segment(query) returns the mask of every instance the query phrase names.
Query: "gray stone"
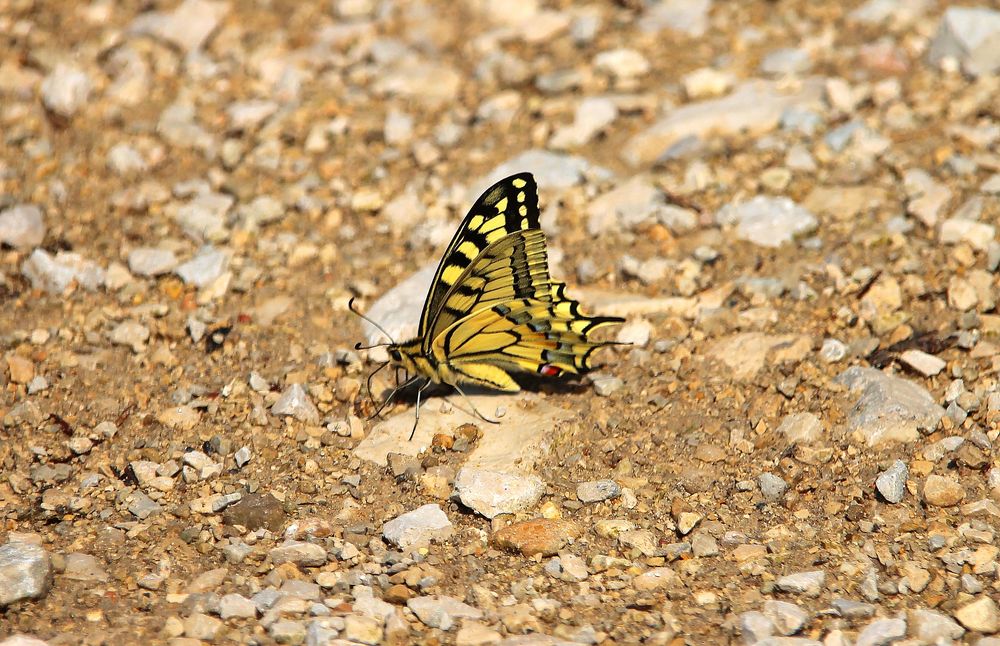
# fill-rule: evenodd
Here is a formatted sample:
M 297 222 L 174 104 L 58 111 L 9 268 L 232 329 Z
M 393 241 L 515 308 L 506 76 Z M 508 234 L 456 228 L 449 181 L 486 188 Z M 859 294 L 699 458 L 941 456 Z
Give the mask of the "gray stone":
M 344 638 L 350 643 L 357 643 L 371 645 L 379 644 L 382 640 L 383 634 L 383 622 L 366 616 L 352 615 L 348 615 L 343 618 L 345 623 L 343 634 Z
M 303 622 L 289 619 L 281 619 L 271 624 L 268 628 L 268 633 L 273 640 L 279 644 L 301 644 L 306 640 L 307 634 L 307 629 Z M 373 643 L 371 642 L 354 642 L 357 643 Z
M 220 242 L 228 238 L 227 216 L 235 201 L 232 196 L 219 193 L 204 193 L 195 197 L 188 203 L 176 208 L 173 218 L 186 234 L 197 242 L 207 241 Z
M 910 635 L 925 644 L 944 644 L 961 638 L 965 634 L 965 629 L 951 618 L 944 614 L 931 609 L 913 609 L 908 614 L 908 625 Z
M 1000 11 L 986 7 L 949 7 L 943 14 L 936 33 L 927 52 L 930 63 L 939 64 L 946 56 L 956 59 L 967 73 L 973 76 L 987 75 L 1000 70 Z
M 847 345 L 838 340 L 829 338 L 824 340 L 820 351 L 820 355 L 826 362 L 831 363 L 837 362 L 843 359 L 847 353 Z
M 131 146 L 125 143 L 118 143 L 111 148 L 108 153 L 107 162 L 108 167 L 116 174 L 121 177 L 132 177 L 140 174 L 147 170 L 148 165 L 140 152 Z
M 105 273 L 96 263 L 85 259 L 77 253 L 60 251 L 54 257 L 42 249 L 35 249 L 22 266 L 22 273 L 31 283 L 33 288 L 43 290 L 53 294 L 60 294 L 74 281 L 83 288 L 92 291 L 97 289 L 104 283 Z
M 477 620 L 482 619 L 484 615 L 482 611 L 463 602 L 453 597 L 440 595 L 438 596 L 424 596 L 412 598 L 407 601 L 407 606 L 417 617 L 421 622 L 430 627 L 448 631 L 454 624 L 457 619 Z
M 812 66 L 812 61 L 808 51 L 801 48 L 782 48 L 770 52 L 763 57 L 760 68 L 763 73 L 776 76 L 801 74 L 810 70 Z
M 405 513 L 386 523 L 383 528 L 382 534 L 386 541 L 401 549 L 406 549 L 413 546 L 427 543 L 432 540 L 446 538 L 453 533 L 453 525 L 438 504 L 427 504 Z
M 18 542 L 11 542 L 0 546 L 0 609 L 21 600 L 42 598 L 48 591 L 52 583 L 52 567 L 49 554 L 41 547 L 32 543 Z
M 832 603 L 833 608 L 843 617 L 849 619 L 863 619 L 868 618 L 874 615 L 876 609 L 874 605 L 867 603 L 846 599 L 834 599 Z
M 60 62 L 54 69 L 43 81 L 41 85 L 42 104 L 51 112 L 65 118 L 70 118 L 85 105 L 93 88 L 93 84 L 86 72 L 78 67 Z
M 229 2 L 209 0 L 184 0 L 171 11 L 159 12 L 147 12 L 134 19 L 129 28 L 130 33 L 150 35 L 176 46 L 186 53 L 200 49 L 217 29 L 223 17 L 229 12 Z
M 217 249 L 211 245 L 206 245 L 200 249 L 192 259 L 176 267 L 175 272 L 186 283 L 200 288 L 210 284 L 227 270 L 229 261 L 229 254 L 226 250 Z
M 665 206 L 665 198 L 662 192 L 654 187 L 650 179 L 642 174 L 630 179 L 590 202 L 588 209 L 587 230 L 590 235 L 595 236 L 612 231 L 624 231 L 654 221 L 659 209 Z
M 272 414 L 291 416 L 300 421 L 311 424 L 318 424 L 320 420 L 319 412 L 311 401 L 302 384 L 291 384 L 273 405 L 271 409 Z
M 818 596 L 822 590 L 825 583 L 825 572 L 821 570 L 802 572 L 783 576 L 778 578 L 775 583 L 776 587 L 781 591 L 796 594 L 802 594 L 812 597 Z
M 156 131 L 165 141 L 182 148 L 188 148 L 201 151 L 210 156 L 214 156 L 214 149 L 217 148 L 216 136 L 197 123 L 196 106 L 188 100 L 182 100 L 170 105 L 163 110 L 157 123 Z
M 950 200 L 953 192 L 945 185 L 937 181 L 927 172 L 918 168 L 911 168 L 904 173 L 903 180 L 904 188 L 908 198 L 907 212 L 915 217 L 927 226 L 932 228 L 936 226 L 941 211 Z
M 757 644 L 774 634 L 776 628 L 772 620 L 762 613 L 757 611 L 748 611 L 739 615 L 739 628 L 745 644 Z
M 897 618 L 890 619 L 878 619 L 868 624 L 858 635 L 855 642 L 855 646 L 886 646 L 906 636 L 907 627 L 905 619 Z
M 31 204 L 18 204 L 0 211 L 0 243 L 22 250 L 32 248 L 41 244 L 45 237 L 46 229 L 42 212 L 39 207 Z
M 822 424 L 817 416 L 811 413 L 798 413 L 788 415 L 783 419 L 776 432 L 785 437 L 790 443 L 809 443 L 817 441 L 822 437 L 823 429 Z
M 183 621 L 184 633 L 185 637 L 212 642 L 224 628 L 224 624 L 218 619 L 202 613 L 196 612 L 187 617 Z
M 537 476 L 503 472 L 471 467 L 463 467 L 458 473 L 454 481 L 455 490 L 463 505 L 490 519 L 500 514 L 512 514 L 535 505 L 540 499 L 545 489 L 545 483 Z
M 947 365 L 945 361 L 935 356 L 919 350 L 911 349 L 905 351 L 900 355 L 899 360 L 906 365 L 925 376 L 933 376 L 939 374 Z
M 638 24 L 639 29 L 646 32 L 655 32 L 665 29 L 671 29 L 695 37 L 701 37 L 706 31 L 708 26 L 709 12 L 712 5 L 712 0 L 662 0 L 654 3 L 648 3 L 647 8 L 639 19 Z
M 246 229 L 253 231 L 265 225 L 279 221 L 284 217 L 286 210 L 283 204 L 277 199 L 268 195 L 260 195 L 247 204 L 241 206 L 238 210 L 241 226 Z
M 108 582 L 109 576 L 96 557 L 88 554 L 75 552 L 65 555 L 65 566 L 63 570 L 62 576 L 69 579 L 86 582 Z
M 894 441 L 906 442 L 916 440 L 922 431 L 934 430 L 944 415 L 944 410 L 925 389 L 912 382 L 886 374 L 877 369 L 854 366 L 848 369 L 835 378 L 835 382 L 845 386 L 860 396 L 848 415 L 848 426 L 850 431 L 859 434 L 871 446 Z
M 148 328 L 137 321 L 131 320 L 127 320 L 118 324 L 109 332 L 108 337 L 113 344 L 120 345 L 124 345 L 130 347 L 134 352 L 139 353 L 145 349 L 145 344 L 150 336 L 150 332 Z
M 908 468 L 905 462 L 901 460 L 896 460 L 891 467 L 879 474 L 876 480 L 876 488 L 886 501 L 895 504 L 901 501 L 906 491 L 905 484 L 908 477 Z
M 580 483 L 577 487 L 576 494 L 580 501 L 586 503 L 600 502 L 606 500 L 617 498 L 621 493 L 621 486 L 616 482 L 609 479 L 592 481 Z
M 287 541 L 267 552 L 271 562 L 277 565 L 288 562 L 305 567 L 318 567 L 324 565 L 328 559 L 326 550 L 318 544 L 299 541 Z
M 764 472 L 758 478 L 758 484 L 765 499 L 772 502 L 777 502 L 783 497 L 788 487 L 787 483 L 781 478 L 775 474 Z
M 722 225 L 736 225 L 737 236 L 741 239 L 750 241 L 760 246 L 777 247 L 786 242 L 790 242 L 795 236 L 813 231 L 817 228 L 818 220 L 812 213 L 786 197 L 771 197 L 760 195 L 746 202 L 737 202 L 726 205 L 716 213 L 716 222 Z
M 593 385 L 595 394 L 602 397 L 607 397 L 621 390 L 624 386 L 623 380 L 617 376 L 600 373 L 591 373 L 587 376 Z
M 130 513 L 140 520 L 144 520 L 149 517 L 158 514 L 162 511 L 162 506 L 155 502 L 150 497 L 140 490 L 136 490 L 129 494 L 127 508 Z
M 143 247 L 135 249 L 129 253 L 128 260 L 129 269 L 134 274 L 145 276 L 155 276 L 170 273 L 177 265 L 177 260 L 173 250 Z
M 766 600 L 763 607 L 763 613 L 773 624 L 776 631 L 782 635 L 792 635 L 800 631 L 809 618 L 809 614 L 798 606 L 792 603 L 778 600 Z
M 795 90 L 786 91 L 775 82 L 752 80 L 739 85 L 728 96 L 687 104 L 675 109 L 662 119 L 627 142 L 622 151 L 622 157 L 630 166 L 645 166 L 657 161 L 675 144 L 683 139 L 693 137 L 705 139 L 711 136 L 731 136 L 745 132 L 762 133 L 776 128 L 785 110 L 792 106 L 820 106 L 824 92 L 822 80 L 807 79 Z
M 618 109 L 614 101 L 607 97 L 589 97 L 582 100 L 577 106 L 573 123 L 558 129 L 550 140 L 550 146 L 555 149 L 568 149 L 583 146 L 612 123 L 618 116 Z

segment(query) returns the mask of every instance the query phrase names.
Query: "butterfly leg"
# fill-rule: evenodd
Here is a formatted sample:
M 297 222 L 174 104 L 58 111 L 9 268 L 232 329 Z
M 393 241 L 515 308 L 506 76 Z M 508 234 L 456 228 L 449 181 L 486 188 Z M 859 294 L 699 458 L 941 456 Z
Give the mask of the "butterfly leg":
M 378 408 L 375 413 L 368 418 L 369 420 L 378 416 L 381 412 L 392 400 L 398 392 L 404 389 L 416 381 L 419 377 L 415 376 L 394 388 Z
M 495 424 L 500 424 L 499 420 L 493 420 L 486 417 L 481 413 L 478 410 L 472 402 L 464 392 L 457 384 L 453 384 L 454 388 L 458 391 L 465 401 L 472 409 L 476 416 L 488 423 Z
M 416 431 L 419 419 L 420 400 L 422 392 L 432 384 L 432 380 L 428 379 L 418 390 L 416 396 L 415 419 L 413 427 L 408 441 L 412 441 Z M 419 377 L 415 377 L 409 381 L 417 379 Z

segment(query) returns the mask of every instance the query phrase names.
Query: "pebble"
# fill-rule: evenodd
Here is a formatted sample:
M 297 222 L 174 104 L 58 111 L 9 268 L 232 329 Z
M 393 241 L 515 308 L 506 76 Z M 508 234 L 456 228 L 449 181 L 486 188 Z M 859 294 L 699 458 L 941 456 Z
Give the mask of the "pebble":
M 709 12 L 712 6 L 712 0 L 667 0 L 647 5 L 639 20 L 639 28 L 646 32 L 656 32 L 666 29 L 674 30 L 695 38 L 700 37 L 705 34 L 709 24 Z
M 620 327 L 616 339 L 616 343 L 629 344 L 639 347 L 643 347 L 647 346 L 652 335 L 653 327 L 651 322 L 645 319 L 633 319 L 628 321 Z
M 772 502 L 776 502 L 782 499 L 788 488 L 787 483 L 781 478 L 774 474 L 765 472 L 758 476 L 758 484 L 765 499 Z
M 947 365 L 945 361 L 935 356 L 919 350 L 910 349 L 901 353 L 899 357 L 900 361 L 923 375 L 927 377 L 934 376 L 940 373 Z
M 167 249 L 149 248 L 139 248 L 130 252 L 128 258 L 128 265 L 131 272 L 142 276 L 157 276 L 171 272 L 177 265 L 177 260 L 173 251 Z
M 211 284 L 227 271 L 229 262 L 229 255 L 225 250 L 217 249 L 210 245 L 206 245 L 200 249 L 194 257 L 174 269 L 175 273 L 187 284 L 201 288 Z
M 876 480 L 876 487 L 878 491 L 886 501 L 894 504 L 898 503 L 902 500 L 906 490 L 906 483 L 909 473 L 906 463 L 901 460 L 896 460 L 891 467 L 880 473 Z
M 54 256 L 41 249 L 35 249 L 22 266 L 22 273 L 31 283 L 33 288 L 43 290 L 53 294 L 61 294 L 74 282 L 85 289 L 92 291 L 96 290 L 104 283 L 105 273 L 96 263 L 85 259 L 77 253 L 60 251 Z
M 224 624 L 218 619 L 199 612 L 190 615 L 183 620 L 184 636 L 195 639 L 209 641 L 214 641 L 224 628 Z
M 624 381 L 617 376 L 609 375 L 602 373 L 589 373 L 588 378 L 592 383 L 595 394 L 602 397 L 608 397 L 624 388 Z
M 776 432 L 784 437 L 791 443 L 800 443 L 807 444 L 821 439 L 823 432 L 822 424 L 817 416 L 811 413 L 795 413 L 787 416 L 783 419 Z
M 664 587 L 675 586 L 679 584 L 680 580 L 677 574 L 670 567 L 654 567 L 635 577 L 632 582 L 633 587 L 637 590 L 642 592 L 646 592 L 659 589 Z
M 386 523 L 383 528 L 382 533 L 385 540 L 399 548 L 404 550 L 414 546 L 449 537 L 453 532 L 453 525 L 438 504 L 427 504 L 405 513 Z
M 636 50 L 625 48 L 620 48 L 599 53 L 594 59 L 594 65 L 597 70 L 604 72 L 618 79 L 629 79 L 646 74 L 650 69 L 650 64 L 646 58 Z
M 585 482 L 578 484 L 576 492 L 577 498 L 582 502 L 586 504 L 598 502 L 616 498 L 621 494 L 622 487 L 613 480 L 597 480 Z
M 290 620 L 285 619 L 276 621 L 268 627 L 268 633 L 273 640 L 279 644 L 301 644 L 305 641 L 308 634 L 306 626 L 300 621 Z M 361 639 L 355 639 L 354 643 L 374 644 L 378 641 L 361 641 Z M 364 637 L 356 633 L 351 633 L 356 637 Z M 345 635 L 346 633 L 346 619 L 345 617 Z M 381 635 L 381 631 L 379 631 L 379 638 Z
M 932 474 L 926 478 L 923 488 L 923 497 L 927 504 L 939 507 L 949 507 L 957 505 L 965 498 L 965 491 L 961 483 L 955 477 Z
M 757 611 L 750 611 L 739 614 L 739 628 L 745 644 L 754 644 L 765 643 L 774 635 L 776 628 L 772 620 L 762 613 Z
M 803 106 L 818 103 L 824 94 L 822 82 L 804 81 L 795 89 L 790 91 L 773 81 L 751 80 L 737 85 L 730 94 L 720 98 L 694 102 L 673 110 L 650 127 L 633 136 L 621 150 L 622 159 L 632 167 L 647 166 L 664 157 L 671 147 L 683 140 L 692 138 L 705 139 L 711 136 L 729 136 L 748 131 L 762 133 L 777 127 L 785 110 L 792 106 Z
M 483 618 L 484 614 L 481 610 L 462 602 L 456 598 L 444 595 L 414 597 L 407 601 L 407 606 L 421 622 L 430 627 L 447 631 L 454 627 L 456 619 L 477 621 Z
M 802 572 L 783 576 L 778 578 L 775 582 L 776 587 L 781 591 L 794 594 L 801 594 L 811 597 L 815 597 L 819 595 L 825 584 L 825 572 L 821 570 Z
M 328 559 L 326 550 L 318 544 L 299 541 L 287 541 L 268 551 L 268 556 L 273 564 L 291 563 L 303 567 L 318 567 L 324 565 Z
M 905 172 L 903 178 L 903 185 L 909 199 L 907 206 L 907 212 L 915 217 L 925 225 L 932 228 L 936 226 L 942 209 L 950 201 L 952 194 L 951 190 L 931 177 L 929 173 L 919 168 L 912 168 Z
M 131 320 L 127 320 L 120 323 L 112 329 L 108 336 L 112 343 L 119 345 L 124 345 L 130 347 L 135 353 L 139 353 L 143 351 L 150 336 L 150 332 L 148 328 L 137 321 Z
M 812 66 L 812 61 L 808 52 L 800 48 L 782 48 L 767 53 L 761 62 L 760 69 L 763 73 L 777 76 L 801 74 L 810 70 Z
M 19 249 L 26 250 L 40 245 L 44 239 L 46 231 L 43 214 L 38 206 L 30 204 L 18 204 L 0 211 L 0 243 Z
M 983 596 L 960 607 L 953 612 L 954 618 L 968 630 L 988 634 L 992 634 L 1000 631 L 1000 611 L 993 599 L 988 596 Z
M 849 619 L 864 619 L 873 616 L 875 612 L 875 608 L 872 604 L 846 599 L 834 599 L 831 605 L 842 617 Z
M 840 361 L 846 357 L 847 353 L 847 345 L 838 340 L 829 338 L 824 340 L 820 350 L 820 355 L 825 362 L 832 363 Z
M 52 564 L 50 556 L 41 546 L 30 543 L 13 541 L 0 546 L 0 608 L 4 607 L 25 599 L 37 599 L 46 595 L 52 584 Z
M 940 64 L 947 56 L 959 61 L 966 73 L 972 76 L 980 76 L 992 74 L 1000 70 L 1000 51 L 996 46 L 997 38 L 1000 38 L 1000 11 L 986 7 L 949 7 L 943 13 L 936 33 L 930 44 L 928 59 L 932 64 Z
M 906 620 L 900 618 L 893 618 L 889 619 L 877 619 L 866 626 L 859 634 L 855 642 L 855 646 L 881 646 L 894 643 L 906 636 L 907 630 Z
M 796 236 L 814 231 L 819 226 L 816 216 L 786 197 L 770 197 L 761 195 L 744 202 L 735 202 L 722 207 L 716 214 L 716 222 L 721 225 L 736 225 L 737 237 L 765 247 L 778 247 L 782 244 L 792 241 Z
M 884 373 L 880 370 L 855 366 L 847 369 L 835 378 L 834 382 L 845 386 L 852 392 L 861 394 L 848 415 L 848 427 L 851 432 L 860 434 L 870 446 L 893 442 L 907 442 L 917 440 L 922 430 L 934 430 L 944 415 L 944 409 L 939 406 L 925 389 L 910 381 Z
M 909 611 L 907 621 L 911 636 L 924 643 L 930 644 L 947 643 L 961 638 L 965 632 L 964 628 L 946 615 L 934 610 L 920 608 Z
M 273 532 L 278 532 L 285 523 L 285 513 L 280 502 L 269 493 L 249 493 L 244 495 L 238 503 L 228 507 L 223 515 L 224 522 L 228 525 L 245 527 L 251 531 L 256 531 L 263 528 Z
M 456 475 L 454 484 L 455 490 L 463 505 L 489 519 L 498 515 L 515 513 L 534 506 L 540 500 L 546 485 L 538 476 L 515 474 L 470 467 L 463 467 Z
M 455 636 L 455 642 L 456 646 L 487 646 L 493 644 L 498 644 L 502 641 L 502 637 L 501 633 L 479 622 L 470 620 L 462 621 L 461 627 L 457 632 Z
M 775 631 L 782 635 L 792 635 L 800 631 L 809 619 L 809 614 L 796 605 L 788 602 L 776 600 L 769 600 L 764 603 L 762 612 L 772 623 Z
M 108 582 L 109 576 L 96 557 L 83 553 L 75 552 L 66 555 L 62 575 L 64 577 L 73 580 L 85 582 Z
M 199 50 L 216 30 L 221 20 L 229 12 L 229 4 L 216 0 L 184 0 L 172 10 L 162 12 L 152 11 L 141 14 L 134 19 L 127 30 L 134 34 L 147 34 L 176 46 L 183 52 L 188 53 Z
M 616 104 L 612 99 L 605 97 L 589 97 L 582 100 L 576 107 L 573 124 L 557 129 L 549 142 L 551 147 L 557 150 L 563 150 L 583 146 L 600 133 L 617 119 L 619 112 Z
M 63 118 L 71 118 L 86 104 L 94 85 L 86 72 L 78 67 L 60 62 L 43 81 L 41 87 L 41 96 L 43 105 L 51 112 Z
M 320 420 L 320 414 L 301 384 L 293 384 L 287 387 L 271 408 L 271 412 L 276 415 L 290 416 L 302 422 L 310 424 L 318 424 Z
M 556 554 L 568 544 L 580 536 L 582 529 L 575 523 L 567 520 L 542 518 L 517 522 L 494 532 L 489 541 L 497 548 L 519 553 L 525 556 L 533 556 L 537 554 L 544 556 L 552 556 Z
M 370 617 L 351 614 L 344 617 L 344 626 L 343 637 L 350 643 L 356 643 L 372 645 L 379 644 L 382 640 L 384 634 L 382 622 Z
M 734 80 L 734 75 L 711 68 L 699 68 L 684 75 L 681 80 L 687 97 L 691 100 L 698 100 L 720 96 L 732 87 Z

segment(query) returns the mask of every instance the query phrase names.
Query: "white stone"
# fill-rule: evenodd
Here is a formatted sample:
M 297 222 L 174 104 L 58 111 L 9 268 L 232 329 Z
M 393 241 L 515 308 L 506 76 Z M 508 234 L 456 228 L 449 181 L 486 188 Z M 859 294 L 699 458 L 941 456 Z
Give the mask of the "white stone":
M 403 514 L 385 524 L 382 531 L 383 537 L 389 542 L 401 549 L 407 549 L 412 546 L 427 543 L 433 539 L 445 538 L 451 535 L 453 528 L 452 524 L 442 509 L 436 504 L 428 504 Z

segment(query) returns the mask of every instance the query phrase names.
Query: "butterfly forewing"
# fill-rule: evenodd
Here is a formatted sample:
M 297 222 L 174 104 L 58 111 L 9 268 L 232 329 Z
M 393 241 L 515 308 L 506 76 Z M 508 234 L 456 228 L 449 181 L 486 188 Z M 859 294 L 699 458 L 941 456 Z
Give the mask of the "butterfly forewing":
M 434 337 L 433 330 L 445 327 L 435 322 L 443 313 L 447 295 L 457 285 L 467 285 L 467 280 L 472 274 L 467 270 L 489 246 L 515 232 L 539 229 L 539 217 L 537 187 L 531 173 L 520 173 L 501 180 L 485 191 L 472 207 L 447 248 L 438 267 L 421 315 L 418 336 L 424 340 L 424 350 L 428 349 Z M 542 261 L 544 265 L 544 239 L 541 247 Z M 522 263 L 520 257 L 512 262 Z

